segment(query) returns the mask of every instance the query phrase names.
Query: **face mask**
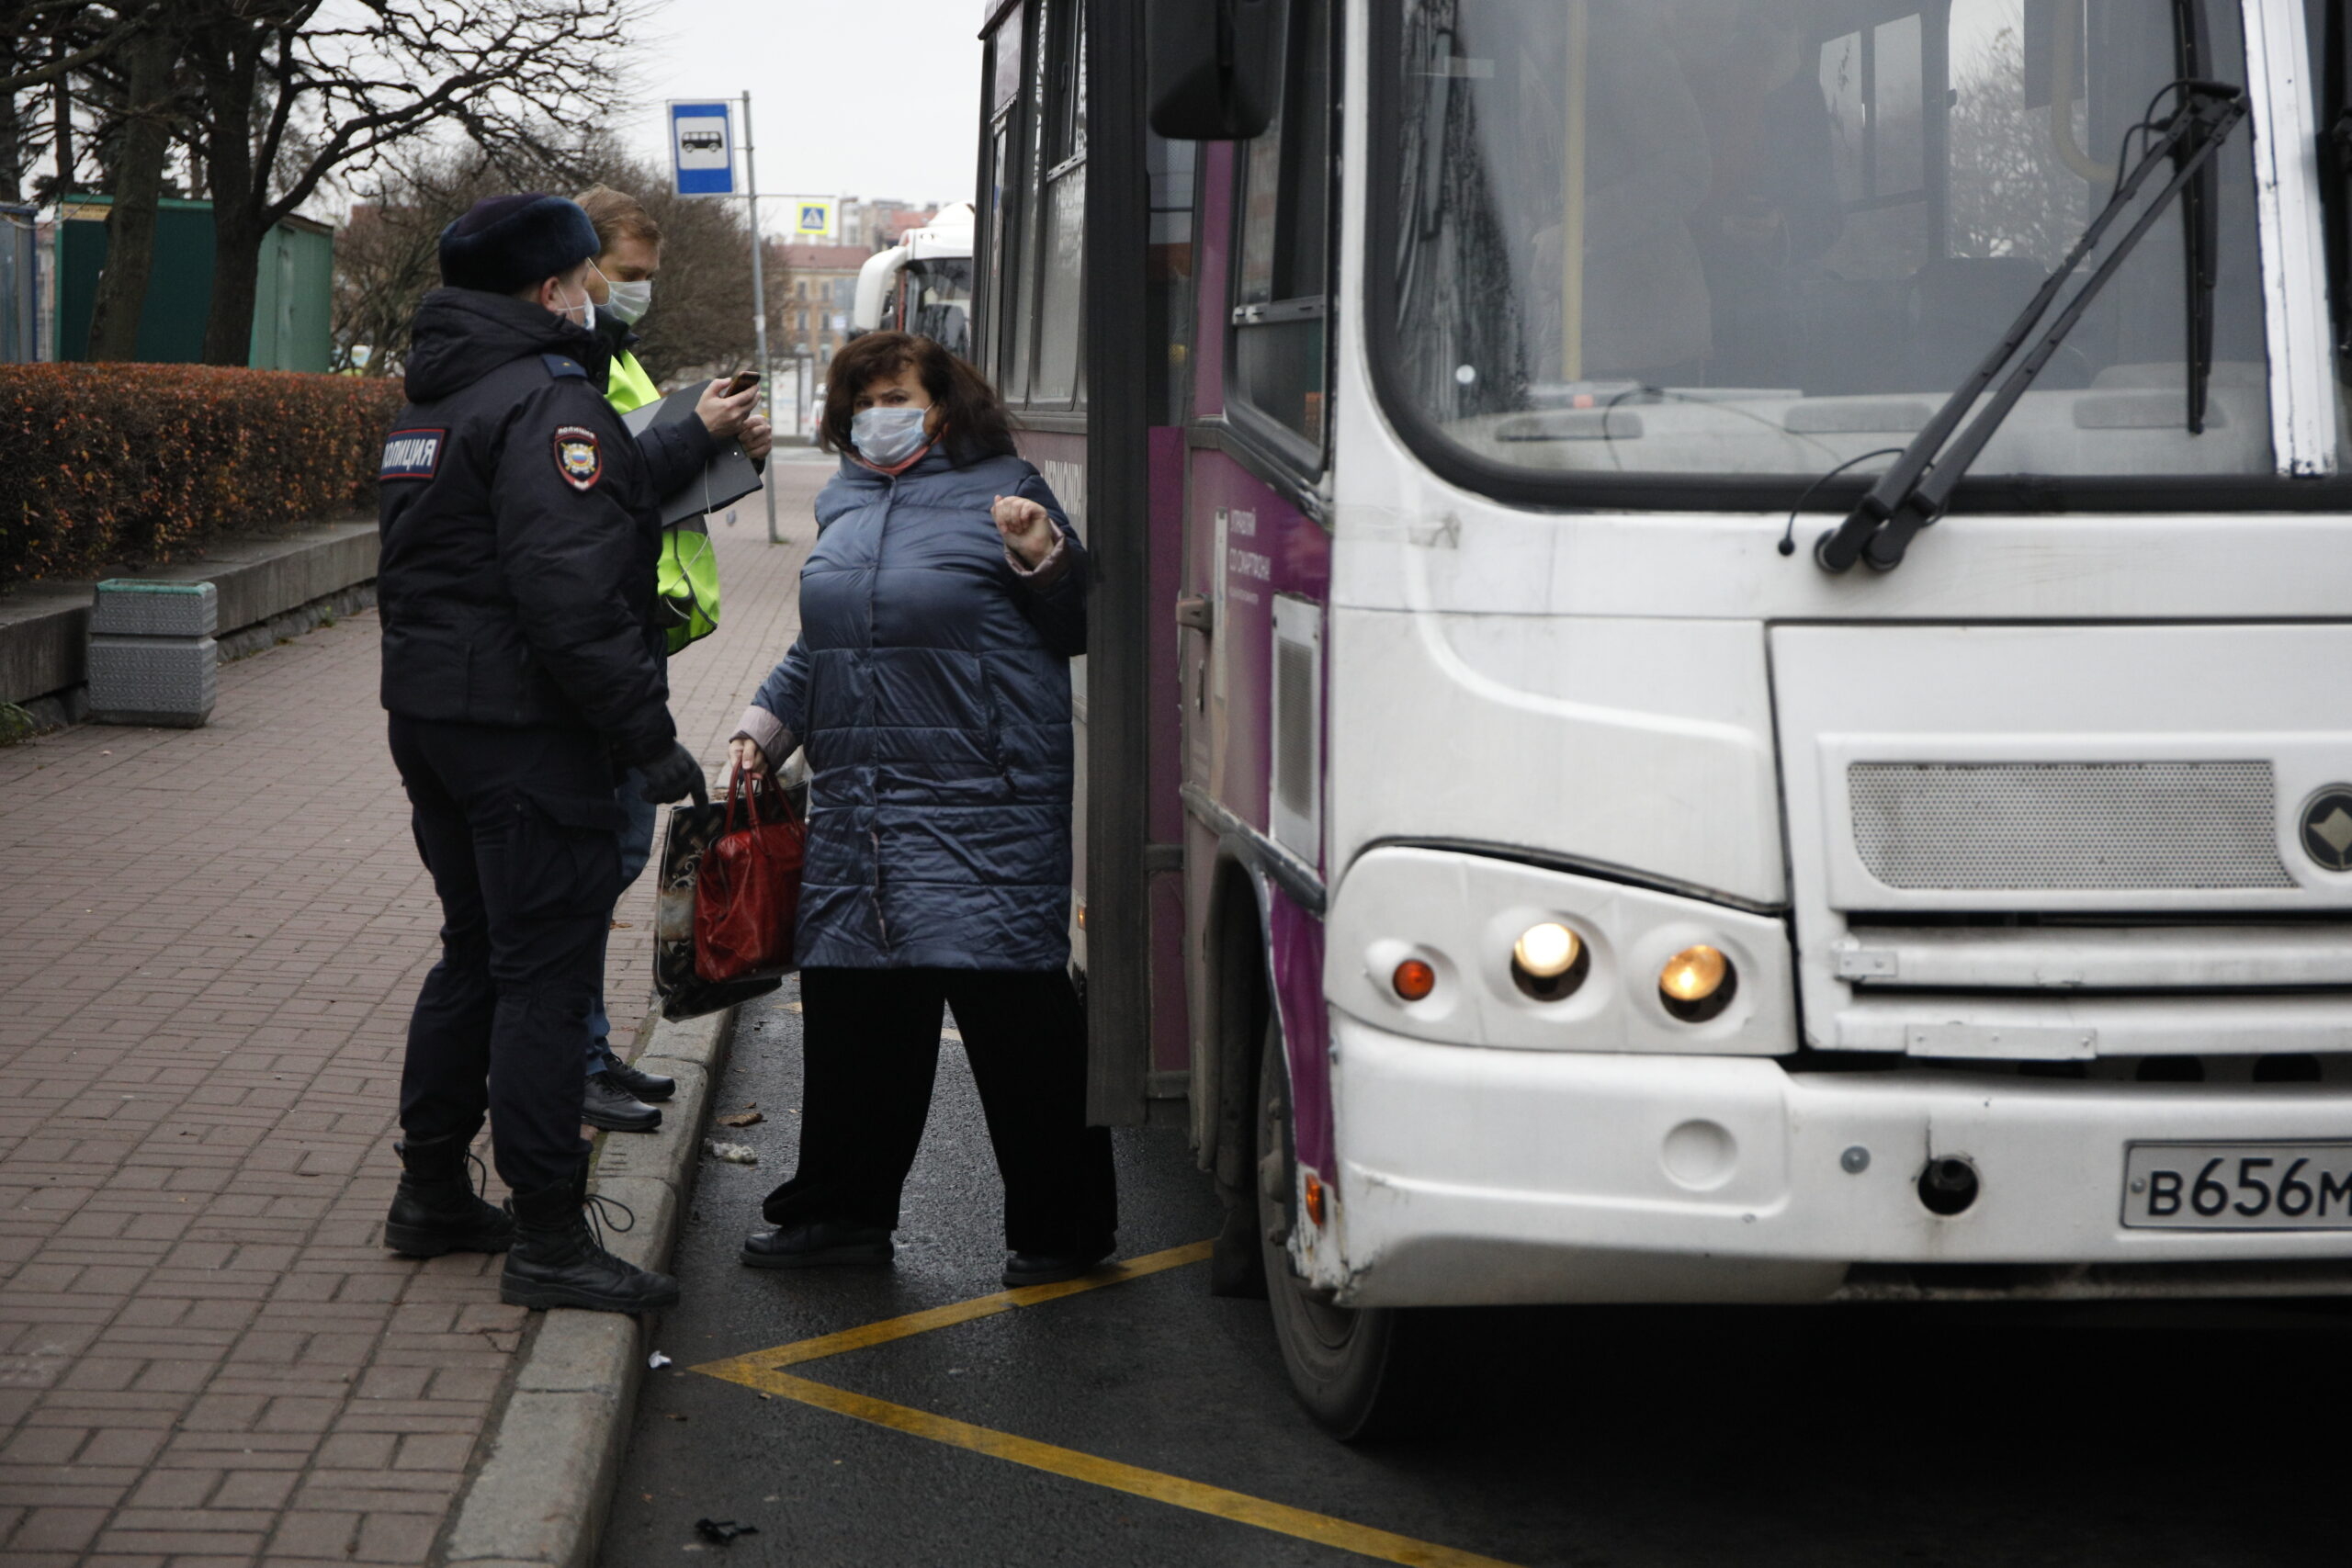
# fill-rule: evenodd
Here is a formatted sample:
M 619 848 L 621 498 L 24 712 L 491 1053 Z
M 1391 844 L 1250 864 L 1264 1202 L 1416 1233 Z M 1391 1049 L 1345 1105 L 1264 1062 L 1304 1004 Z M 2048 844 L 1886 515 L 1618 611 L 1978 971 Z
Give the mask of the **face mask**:
M 607 282 L 608 296 L 602 311 L 624 323 L 633 324 L 643 317 L 650 308 L 652 297 L 652 284 L 650 280 L 628 282 Z
M 871 407 L 854 415 L 852 439 L 861 457 L 870 463 L 882 468 L 893 468 L 912 457 L 925 445 L 924 423 L 929 410 L 903 407 Z
M 596 304 L 582 286 L 582 299 L 578 306 L 565 306 L 559 313 L 568 320 L 572 319 L 575 310 L 583 313 L 578 318 L 580 325 L 585 330 L 594 332 L 596 320 Z

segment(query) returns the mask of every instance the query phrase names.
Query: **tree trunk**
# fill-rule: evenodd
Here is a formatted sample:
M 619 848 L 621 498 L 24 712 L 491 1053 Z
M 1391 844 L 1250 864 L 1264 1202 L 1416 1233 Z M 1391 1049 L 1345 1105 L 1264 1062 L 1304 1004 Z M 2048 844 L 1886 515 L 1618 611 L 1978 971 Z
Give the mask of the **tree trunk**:
M 141 313 L 152 272 L 163 175 L 169 148 L 169 105 L 176 40 L 158 23 L 134 39 L 127 63 L 125 117 L 116 157 L 113 198 L 107 220 L 107 259 L 97 283 L 90 330 L 88 357 L 95 361 L 135 360 Z
M 22 178 L 23 128 L 16 91 L 0 91 L 0 202 L 17 202 L 22 199 Z M 12 73 L 20 68 L 21 55 L 14 41 L 0 43 L 0 73 Z
M 52 90 L 53 139 L 56 165 L 56 187 L 52 197 L 59 200 L 74 193 L 75 188 L 75 162 L 69 83 L 62 74 L 54 80 Z M 61 57 L 68 52 L 68 47 L 62 39 L 56 46 Z
M 225 208 L 216 199 L 214 266 L 211 296 L 204 340 L 203 360 L 207 365 L 242 367 L 250 364 L 252 333 L 257 289 L 258 257 L 267 230 L 256 212 L 243 203 Z
M 249 365 L 259 253 L 267 225 L 260 219 L 266 198 L 267 168 L 256 168 L 252 138 L 254 101 L 254 57 L 251 48 L 241 53 L 232 42 L 209 58 L 205 73 L 209 111 L 209 185 L 213 200 L 215 243 L 212 287 L 203 346 L 204 364 L 238 367 Z

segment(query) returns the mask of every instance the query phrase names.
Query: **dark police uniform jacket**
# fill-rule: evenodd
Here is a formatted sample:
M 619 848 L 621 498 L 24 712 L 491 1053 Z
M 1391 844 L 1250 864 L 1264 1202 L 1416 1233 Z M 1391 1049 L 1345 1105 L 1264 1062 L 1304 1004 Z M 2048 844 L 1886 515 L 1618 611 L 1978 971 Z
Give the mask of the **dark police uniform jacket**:
M 410 400 L 388 434 L 379 477 L 382 705 L 391 713 L 424 721 L 597 729 L 624 763 L 654 758 L 673 740 L 656 592 L 660 519 L 639 446 L 600 393 L 605 349 L 595 336 L 534 303 L 492 293 L 443 288 L 427 295 L 416 317 L 404 385 Z

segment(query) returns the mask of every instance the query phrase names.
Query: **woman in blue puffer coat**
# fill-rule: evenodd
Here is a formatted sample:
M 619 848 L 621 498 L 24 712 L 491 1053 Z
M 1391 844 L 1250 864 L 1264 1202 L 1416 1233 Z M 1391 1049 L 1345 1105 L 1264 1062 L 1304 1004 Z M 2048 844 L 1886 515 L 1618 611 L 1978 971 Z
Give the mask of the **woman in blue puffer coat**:
M 803 746 L 810 770 L 808 856 L 797 935 L 806 1031 L 799 1167 L 763 1206 L 773 1228 L 748 1238 L 741 1260 L 763 1269 L 889 1261 L 901 1190 L 926 1122 L 945 1005 L 952 1007 L 984 1107 L 1005 1190 L 1008 1287 L 1081 1275 L 1112 1252 L 1116 1205 L 1108 1131 L 1085 1126 L 1083 1012 L 1067 971 L 1073 773 L 1069 659 L 1084 651 L 1089 559 L 1051 490 L 1013 448 L 1004 410 L 978 373 L 928 339 L 881 332 L 855 339 L 831 364 L 820 444 L 843 455 L 839 472 L 816 501 L 820 535 L 801 574 L 801 637 L 763 684 L 732 744 L 737 765 L 763 772 Z

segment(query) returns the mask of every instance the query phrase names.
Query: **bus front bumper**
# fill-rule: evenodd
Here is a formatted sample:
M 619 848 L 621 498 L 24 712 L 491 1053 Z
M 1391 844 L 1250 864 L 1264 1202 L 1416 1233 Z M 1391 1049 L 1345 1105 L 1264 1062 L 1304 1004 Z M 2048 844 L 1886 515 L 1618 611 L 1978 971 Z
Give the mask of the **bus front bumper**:
M 1374 1306 L 1594 1301 L 1792 1301 L 1869 1294 L 2185 1294 L 2352 1292 L 2352 1229 L 2155 1230 L 2123 1224 L 2127 1145 L 2352 1140 L 2352 1088 L 2314 1084 L 2166 1084 L 2015 1078 L 1924 1069 L 1792 1073 L 1773 1059 L 1585 1054 L 1440 1044 L 1399 1036 L 1334 1012 L 1332 1065 L 1339 1200 L 1330 1235 L 1317 1237 L 1315 1275 L 1345 1304 Z M 1929 1159 L 1963 1157 L 1982 1182 L 1974 1202 L 1955 1217 L 1929 1213 L 1917 1184 Z

